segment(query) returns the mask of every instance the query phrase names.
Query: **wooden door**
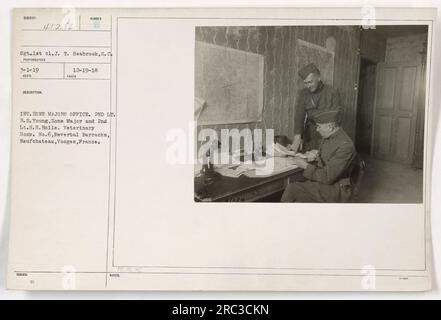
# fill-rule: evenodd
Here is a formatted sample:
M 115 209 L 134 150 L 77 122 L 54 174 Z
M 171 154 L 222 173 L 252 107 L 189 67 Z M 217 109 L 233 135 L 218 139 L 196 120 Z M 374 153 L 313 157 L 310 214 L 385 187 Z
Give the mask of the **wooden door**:
M 376 93 L 374 116 L 374 130 L 372 148 L 374 157 L 381 159 L 408 164 L 412 162 L 415 145 L 415 137 L 417 113 L 418 91 L 421 74 L 421 66 L 413 62 L 399 62 L 395 63 L 378 63 L 377 70 Z

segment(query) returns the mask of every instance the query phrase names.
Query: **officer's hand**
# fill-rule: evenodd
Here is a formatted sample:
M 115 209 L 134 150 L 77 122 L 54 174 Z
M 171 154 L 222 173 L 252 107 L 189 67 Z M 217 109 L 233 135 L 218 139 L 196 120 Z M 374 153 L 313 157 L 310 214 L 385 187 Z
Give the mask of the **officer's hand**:
M 293 159 L 293 163 L 299 167 L 303 169 L 307 168 L 308 162 L 303 159 L 299 157 L 294 157 Z
M 306 158 L 308 162 L 312 162 L 312 161 L 316 160 L 318 154 L 318 150 L 314 149 L 313 150 L 307 151 L 305 154 Z

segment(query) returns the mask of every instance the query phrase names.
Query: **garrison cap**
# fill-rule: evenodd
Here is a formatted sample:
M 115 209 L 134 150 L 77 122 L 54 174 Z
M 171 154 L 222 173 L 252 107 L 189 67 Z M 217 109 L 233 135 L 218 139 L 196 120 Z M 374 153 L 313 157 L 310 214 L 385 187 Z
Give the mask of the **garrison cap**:
M 309 74 L 315 72 L 320 73 L 319 69 L 317 68 L 315 64 L 311 63 L 303 67 L 298 71 L 298 75 L 304 80 Z
M 336 109 L 320 111 L 314 114 L 314 121 L 319 124 L 329 123 L 334 122 L 340 122 L 341 108 Z

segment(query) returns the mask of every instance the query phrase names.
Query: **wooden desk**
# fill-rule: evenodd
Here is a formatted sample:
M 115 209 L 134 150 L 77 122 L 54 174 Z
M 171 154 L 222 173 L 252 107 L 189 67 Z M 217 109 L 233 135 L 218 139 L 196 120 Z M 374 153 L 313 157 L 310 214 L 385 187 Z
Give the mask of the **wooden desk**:
M 217 179 L 212 183 L 208 185 L 204 185 L 203 179 L 200 177 L 195 177 L 195 201 L 212 202 L 252 202 L 261 200 L 263 198 L 284 190 L 285 188 L 290 182 L 304 180 L 302 173 L 304 169 L 296 168 L 270 177 L 258 178 L 251 178 L 243 175 L 238 178 L 227 177 L 219 175 Z

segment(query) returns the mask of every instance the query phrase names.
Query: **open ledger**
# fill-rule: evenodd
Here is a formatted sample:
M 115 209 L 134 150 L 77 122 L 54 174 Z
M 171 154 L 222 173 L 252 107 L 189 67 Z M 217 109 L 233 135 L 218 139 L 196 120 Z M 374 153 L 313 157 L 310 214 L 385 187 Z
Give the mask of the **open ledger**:
M 428 8 L 352 8 L 83 9 L 79 8 L 13 9 L 12 78 L 11 222 L 7 285 L 9 289 L 40 290 L 336 290 L 422 291 L 431 289 L 430 200 L 431 155 L 432 57 L 436 11 Z M 298 158 L 277 171 L 277 162 L 272 149 L 276 135 L 292 140 L 299 133 L 305 147 L 322 138 L 322 145 L 300 151 L 319 150 L 311 163 Z M 229 162 L 234 151 L 248 148 L 253 177 L 242 174 L 233 177 L 216 173 L 216 149 Z M 328 121 L 322 126 L 316 109 L 340 107 L 342 122 Z M 345 171 L 340 171 L 332 182 L 323 183 L 314 171 L 329 175 L 343 164 L 345 170 L 354 167 L 341 182 Z M 308 192 L 311 200 L 283 202 L 289 190 Z M 351 160 L 338 156 L 339 142 L 353 148 Z M 349 192 L 349 198 L 339 198 L 343 191 Z M 245 168 L 243 156 L 235 159 Z M 333 200 L 325 200 L 332 190 Z

